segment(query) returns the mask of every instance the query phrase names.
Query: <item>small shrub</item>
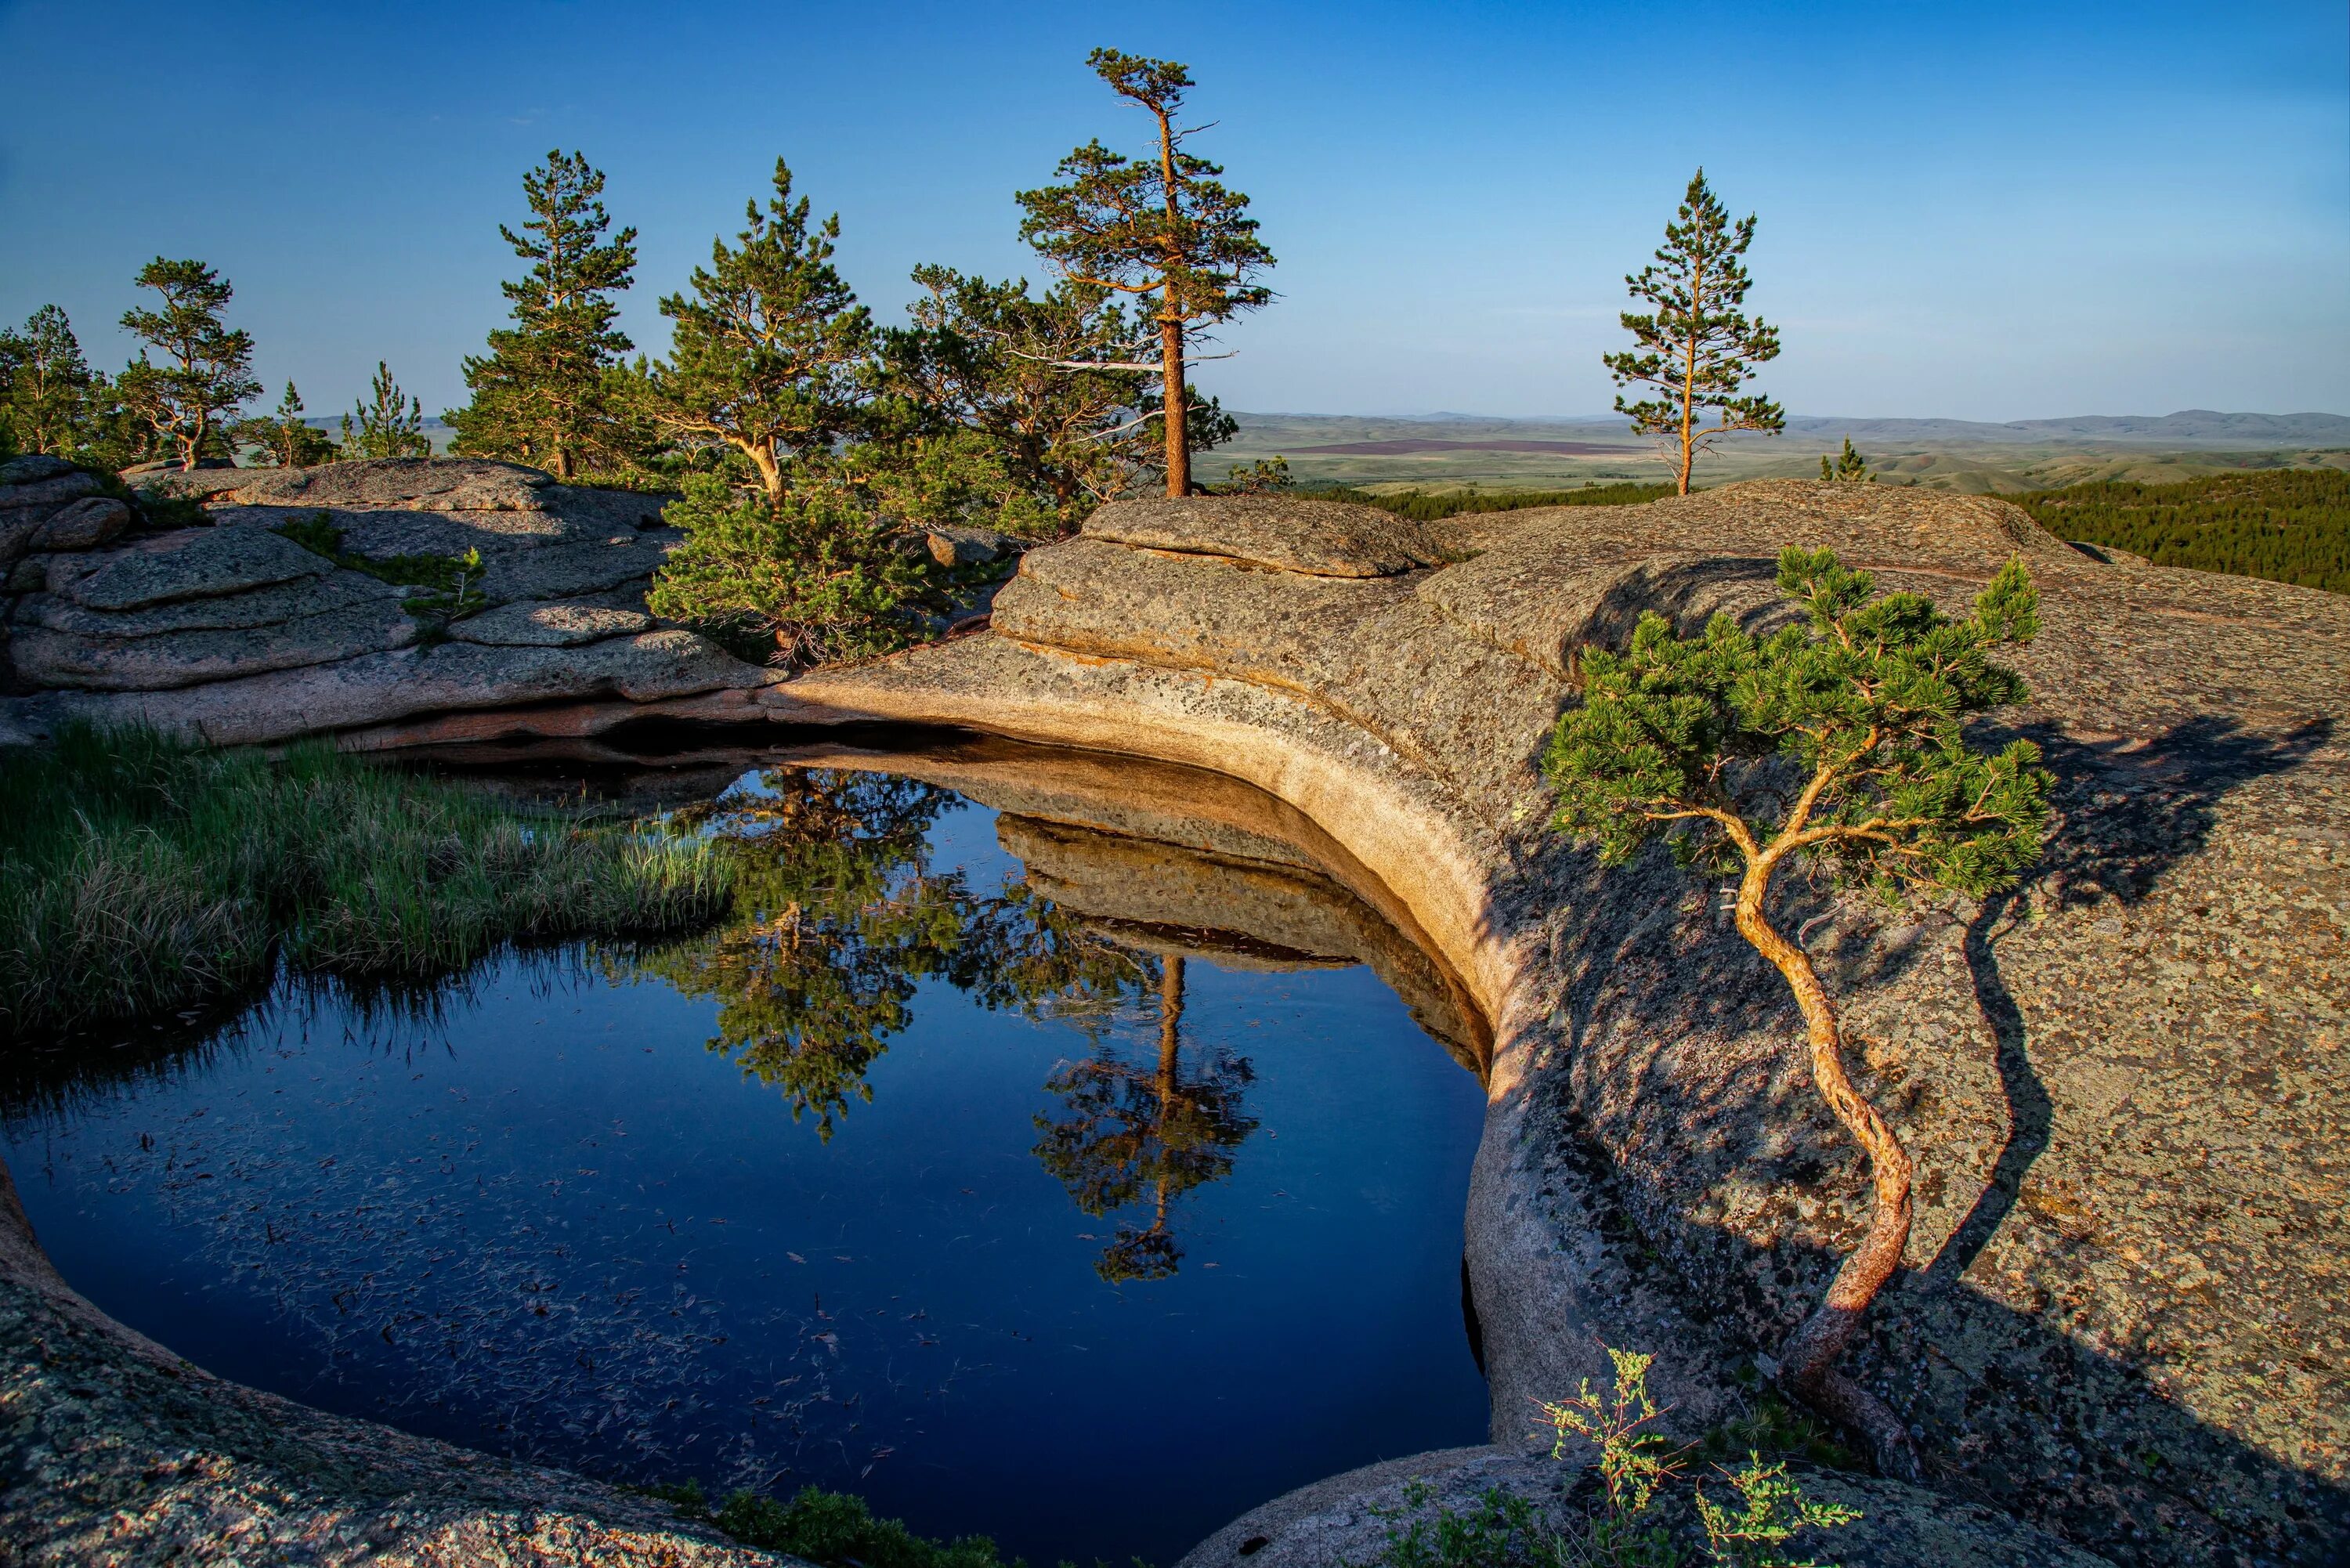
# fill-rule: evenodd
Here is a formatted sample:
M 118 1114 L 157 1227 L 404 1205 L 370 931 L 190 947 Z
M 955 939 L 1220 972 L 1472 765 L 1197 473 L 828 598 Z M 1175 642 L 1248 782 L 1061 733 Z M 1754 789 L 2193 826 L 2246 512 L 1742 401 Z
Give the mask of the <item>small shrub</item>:
M 1612 1387 L 1596 1391 L 1586 1378 L 1575 1397 L 1540 1407 L 1554 1437 L 1553 1456 L 1564 1461 L 1589 1456 L 1597 1478 L 1600 1506 L 1581 1518 L 1553 1522 L 1529 1499 L 1491 1488 L 1466 1510 L 1427 1511 L 1433 1490 L 1419 1481 L 1406 1488 L 1402 1511 L 1410 1517 L 1390 1526 L 1377 1568 L 1679 1568 L 1701 1563 L 1719 1568 L 1834 1568 L 1786 1557 L 1781 1549 L 1804 1529 L 1831 1529 L 1861 1518 L 1858 1510 L 1808 1500 L 1783 1463 L 1767 1464 L 1753 1451 L 1738 1471 L 1720 1469 L 1739 1499 L 1736 1511 L 1716 1503 L 1696 1486 L 1686 1503 L 1669 1489 L 1684 1469 L 1686 1453 L 1651 1428 L 1664 1415 L 1645 1386 L 1654 1357 L 1610 1348 Z
M 674 1504 L 682 1517 L 710 1522 L 745 1545 L 787 1553 L 826 1568 L 1004 1568 L 993 1540 L 976 1535 L 941 1543 L 915 1534 L 897 1521 L 875 1520 L 862 1499 L 810 1486 L 785 1501 L 747 1490 L 736 1490 L 716 1510 L 710 1509 L 698 1482 L 650 1490 Z
M 918 639 L 921 614 L 946 608 L 945 576 L 926 554 L 907 549 L 905 529 L 873 505 L 859 485 L 827 474 L 810 474 L 777 497 L 739 493 L 721 475 L 689 477 L 684 499 L 665 508 L 664 518 L 687 535 L 658 573 L 648 603 L 655 614 L 691 624 L 728 646 L 790 668 L 895 651 Z
M 1736 1514 L 1707 1499 L 1700 1486 L 1694 1500 L 1714 1562 L 1725 1568 L 1826 1568 L 1812 1559 L 1798 1562 L 1779 1550 L 1803 1528 L 1834 1528 L 1861 1518 L 1859 1511 L 1842 1505 L 1819 1503 L 1805 1498 L 1797 1483 L 1786 1475 L 1784 1463 L 1763 1465 L 1758 1454 L 1750 1453 L 1745 1469 L 1725 1474 L 1743 1507 Z

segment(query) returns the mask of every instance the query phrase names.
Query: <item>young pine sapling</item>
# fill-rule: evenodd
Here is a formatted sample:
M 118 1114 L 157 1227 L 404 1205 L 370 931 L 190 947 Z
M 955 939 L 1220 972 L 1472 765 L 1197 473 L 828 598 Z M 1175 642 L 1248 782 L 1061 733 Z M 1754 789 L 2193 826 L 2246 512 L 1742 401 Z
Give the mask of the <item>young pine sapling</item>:
M 1582 699 L 1557 722 L 1544 761 L 1559 798 L 1555 826 L 1596 846 L 1604 865 L 1624 864 L 1649 839 L 1662 836 L 1685 866 L 1737 877 L 1736 928 L 1784 977 L 1804 1017 L 1813 1078 L 1832 1112 L 1869 1158 L 1876 1201 L 1866 1234 L 1840 1267 L 1823 1303 L 1781 1347 L 1779 1382 L 1791 1395 L 1860 1433 L 1887 1473 L 1915 1478 L 1918 1458 L 1899 1417 L 1836 1366 L 1871 1303 L 1900 1265 L 1911 1226 L 1911 1161 L 1898 1135 L 1846 1074 L 1837 1012 L 1805 951 L 1773 926 L 1768 901 L 1774 875 L 1791 862 L 1806 861 L 1890 897 L 1916 886 L 1981 896 L 2010 888 L 2041 853 L 2052 781 L 2032 742 L 2015 739 L 1993 754 L 1969 745 L 1967 718 L 2024 700 L 2025 683 L 1991 654 L 2037 634 L 2039 597 L 2020 558 L 2002 566 L 1965 620 L 1953 620 L 1916 593 L 1876 597 L 1870 574 L 1843 569 L 1831 551 L 1786 550 L 1779 559 L 1777 584 L 1804 611 L 1804 619 L 1761 638 L 1718 614 L 1700 638 L 1679 639 L 1661 616 L 1644 615 L 1626 653 L 1590 649 L 1581 655 Z

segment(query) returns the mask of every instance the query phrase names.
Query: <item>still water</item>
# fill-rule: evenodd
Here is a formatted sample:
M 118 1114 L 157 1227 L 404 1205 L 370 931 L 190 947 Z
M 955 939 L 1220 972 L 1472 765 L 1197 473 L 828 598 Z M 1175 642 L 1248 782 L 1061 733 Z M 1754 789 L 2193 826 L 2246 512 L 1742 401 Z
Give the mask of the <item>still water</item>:
M 1461 1294 L 1461 1208 L 1482 1109 L 1473 1044 L 1429 961 L 1290 845 L 1249 826 L 1104 804 L 1031 769 L 967 770 L 963 792 L 865 769 L 764 765 L 681 816 L 741 847 L 743 897 L 722 929 L 677 941 L 511 954 L 421 997 L 287 985 L 210 1037 L 108 1077 L 7 1085 L 0 1142 L 37 1231 L 66 1277 L 106 1310 L 217 1373 L 338 1411 L 625 1480 L 850 1490 L 928 1534 L 987 1533 L 1033 1561 L 1170 1560 L 1232 1516 L 1286 1489 L 1378 1458 L 1482 1439 L 1488 1413 Z

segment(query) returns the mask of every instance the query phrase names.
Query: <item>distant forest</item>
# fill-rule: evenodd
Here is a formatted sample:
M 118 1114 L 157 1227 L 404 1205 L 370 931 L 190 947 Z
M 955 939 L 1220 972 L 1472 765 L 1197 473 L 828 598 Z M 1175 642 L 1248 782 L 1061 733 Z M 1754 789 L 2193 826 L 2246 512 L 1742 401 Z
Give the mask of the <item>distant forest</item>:
M 1643 484 L 1627 483 L 1563 490 L 1480 491 L 1472 489 L 1430 493 L 1413 491 L 1378 494 L 1339 486 L 1300 490 L 1296 493 L 1367 504 L 1415 521 L 1430 522 L 1456 515 L 1554 506 L 1635 504 L 1657 500 L 1674 493 L 1672 483 Z
M 2106 481 L 2008 498 L 2058 537 L 2129 551 L 2162 565 L 2246 576 L 2339 592 L 2350 592 L 2350 472 L 2327 469 L 2230 473 L 2163 483 Z

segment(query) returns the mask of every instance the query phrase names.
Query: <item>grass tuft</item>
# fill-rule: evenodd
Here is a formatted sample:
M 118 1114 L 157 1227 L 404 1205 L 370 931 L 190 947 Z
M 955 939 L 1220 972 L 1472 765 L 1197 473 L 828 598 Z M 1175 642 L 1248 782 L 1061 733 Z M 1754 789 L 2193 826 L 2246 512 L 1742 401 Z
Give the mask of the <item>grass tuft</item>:
M 0 1040 L 183 1009 L 267 981 L 281 961 L 289 971 L 377 981 L 431 978 L 465 967 L 511 941 L 681 929 L 723 912 L 730 875 L 717 849 L 700 842 L 609 826 L 582 826 L 556 813 L 526 813 L 452 784 L 376 766 L 312 742 L 273 760 L 254 753 L 206 751 L 142 730 L 65 729 L 52 749 L 0 752 Z
M 814 1487 L 805 1488 L 787 1501 L 748 1490 L 738 1490 L 715 1511 L 710 1509 L 698 1482 L 651 1489 L 651 1493 L 673 1503 L 683 1517 L 709 1521 L 743 1544 L 790 1554 L 824 1568 L 1005 1568 L 993 1542 L 982 1535 L 941 1542 L 916 1535 L 899 1521 L 875 1519 L 862 1499 Z

